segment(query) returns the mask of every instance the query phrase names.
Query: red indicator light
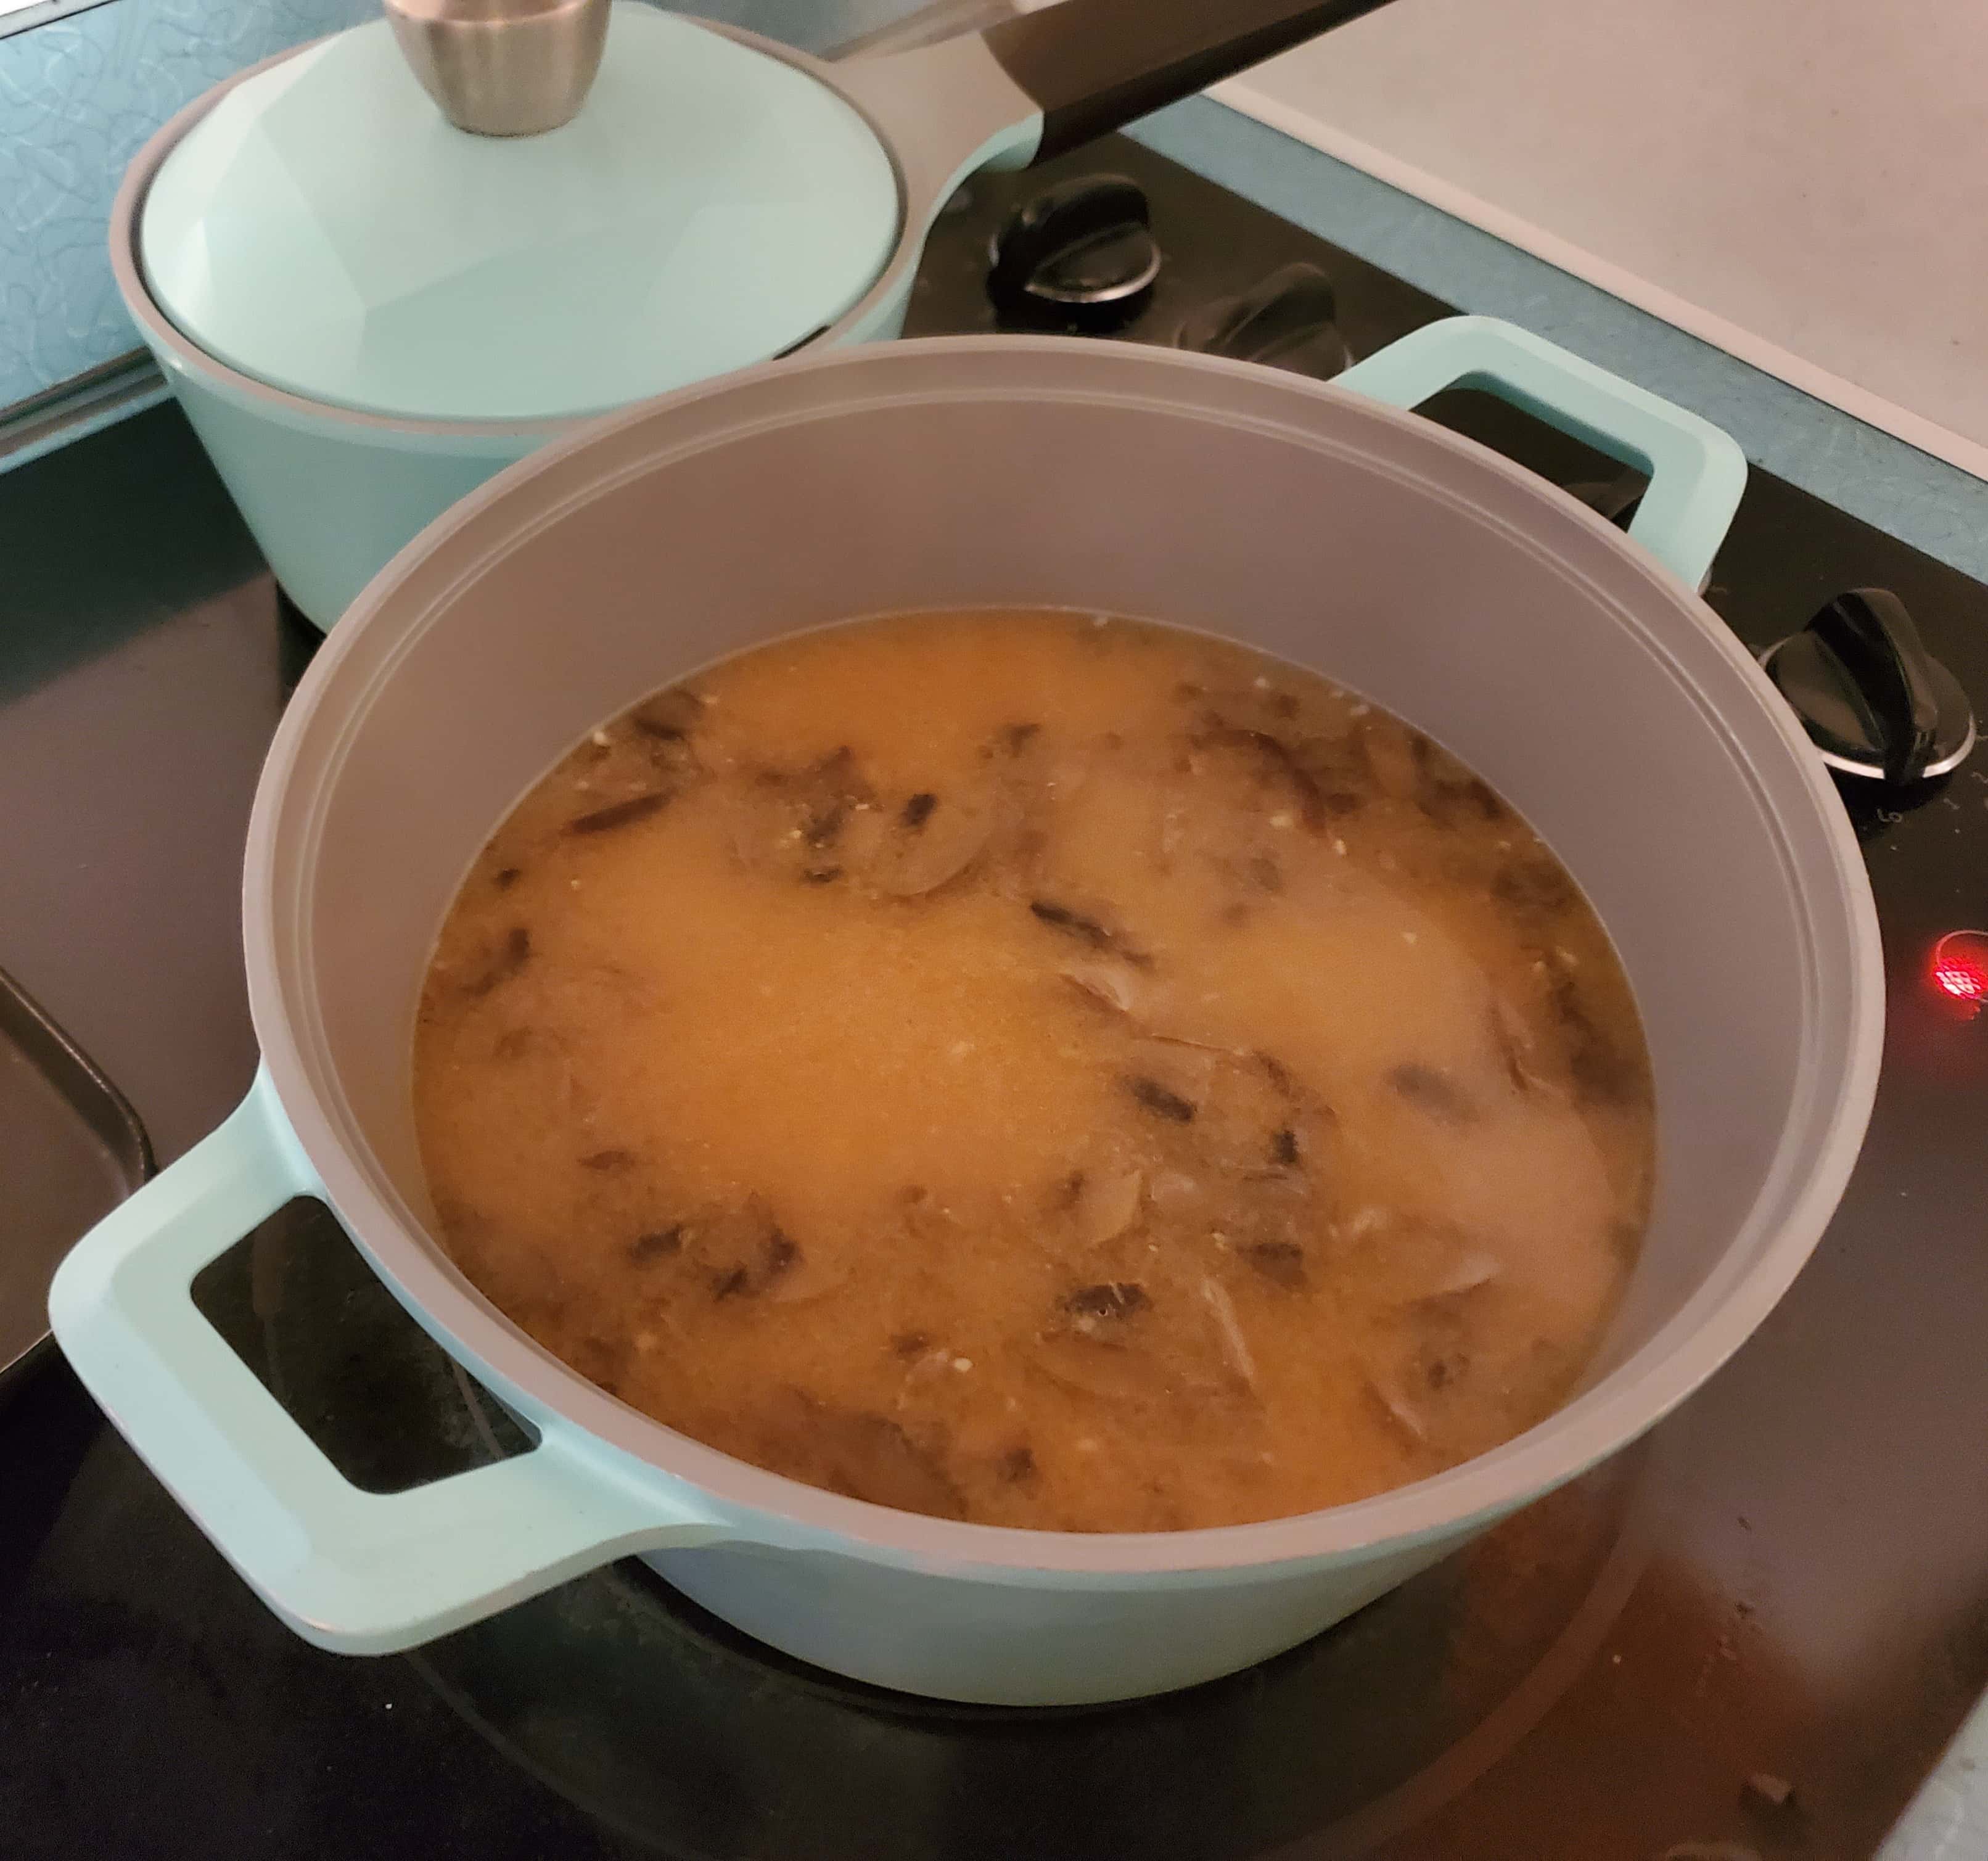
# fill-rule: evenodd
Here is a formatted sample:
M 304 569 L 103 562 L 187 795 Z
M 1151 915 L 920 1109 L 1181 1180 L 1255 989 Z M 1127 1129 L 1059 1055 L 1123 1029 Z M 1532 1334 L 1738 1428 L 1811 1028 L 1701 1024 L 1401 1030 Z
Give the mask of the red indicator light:
M 1978 1010 L 1988 999 L 1988 932 L 1960 930 L 1948 933 L 1937 942 L 1932 952 L 1930 973 L 1933 985 L 1948 996 Z

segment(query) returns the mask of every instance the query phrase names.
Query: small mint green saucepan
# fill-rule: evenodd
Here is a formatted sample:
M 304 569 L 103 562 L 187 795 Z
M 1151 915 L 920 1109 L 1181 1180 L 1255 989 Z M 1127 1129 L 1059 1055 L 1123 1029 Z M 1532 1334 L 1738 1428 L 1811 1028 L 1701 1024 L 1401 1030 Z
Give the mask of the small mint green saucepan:
M 929 225 L 956 184 L 977 171 L 1043 160 L 1380 4 L 1381 0 L 1073 0 L 919 50 L 827 64 L 766 39 L 626 0 L 566 0 L 605 14 L 605 54 L 576 117 L 539 134 L 479 135 L 451 125 L 415 76 L 384 19 L 288 52 L 221 86 L 167 123 L 133 161 L 113 210 L 110 252 L 123 299 L 284 587 L 315 623 L 328 628 L 367 580 L 424 525 L 494 472 L 594 415 L 796 349 L 895 337 Z M 423 12 L 457 11 L 474 30 L 535 27 L 532 0 L 422 0 Z
M 1185 1685 L 1246 1666 L 1311 1635 L 1636 1437 L 1712 1374 L 1769 1312 L 1824 1230 L 1861 1143 L 1880 1061 L 1882 965 L 1863 863 L 1822 764 L 1753 661 L 1696 593 L 1742 489 L 1740 455 L 1716 430 L 1507 326 L 1466 319 L 1430 326 L 1327 385 L 1218 359 L 1119 344 L 996 338 L 867 345 L 762 366 L 672 394 L 547 446 L 441 517 L 368 586 L 320 652 L 283 717 L 250 825 L 244 898 L 247 979 L 265 1067 L 242 1108 L 83 1240 L 55 1282 L 53 1330 L 86 1386 L 179 1501 L 282 1619 L 324 1647 L 379 1653 L 431 1638 L 614 1557 L 637 1554 L 715 1613 L 791 1653 L 869 1682 L 954 1699 L 1023 1704 L 1105 1700 Z M 623 1404 L 552 1357 L 477 1293 L 439 1245 L 413 1133 L 409 1066 L 418 990 L 440 923 L 475 854 L 519 796 L 592 727 L 659 685 L 780 634 L 881 611 L 1010 604 L 1134 614 L 1233 638 L 1342 681 L 1429 731 L 1523 810 L 1584 886 L 1614 938 L 1641 1009 L 1656 1081 L 1658 1145 L 1654 1220 L 1625 1301 L 1584 1386 L 1560 1412 L 1491 1453 L 1397 1491 L 1315 1514 L 1219 1530 L 1134 1535 L 1032 1533 L 907 1514 L 792 1482 L 683 1437 Z M 188 1288 L 201 1267 L 293 1196 L 321 1196 L 408 1311 L 536 1432 L 531 1452 L 411 1491 L 381 1495 L 347 1485 L 195 1309 Z M 1651 486 L 1627 537 L 1557 489 L 1404 409 L 1457 382 L 1506 395 L 1648 472 Z

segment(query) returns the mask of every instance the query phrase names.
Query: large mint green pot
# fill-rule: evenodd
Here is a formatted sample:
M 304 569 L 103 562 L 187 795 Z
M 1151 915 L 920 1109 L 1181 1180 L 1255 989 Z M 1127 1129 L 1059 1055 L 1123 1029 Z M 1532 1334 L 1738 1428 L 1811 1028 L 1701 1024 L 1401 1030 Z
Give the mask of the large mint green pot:
M 248 989 L 265 1068 L 242 1108 L 80 1243 L 55 1283 L 53 1329 L 83 1382 L 188 1511 L 282 1619 L 326 1647 L 377 1653 L 434 1636 L 610 1558 L 637 1554 L 715 1613 L 789 1653 L 870 1682 L 965 1700 L 1067 1703 L 1129 1697 L 1209 1679 L 1295 1644 L 1631 1440 L 1709 1377 L 1769 1312 L 1824 1230 L 1861 1142 L 1879 1065 L 1883 974 L 1867 879 L 1847 820 L 1817 758 L 1753 662 L 1695 592 L 1740 494 L 1744 467 L 1716 431 L 1508 327 L 1462 319 L 1430 327 L 1328 386 L 1244 365 L 1130 346 L 992 338 L 876 345 L 770 365 L 668 398 L 547 447 L 452 509 L 374 580 L 318 655 L 283 718 L 255 804 L 243 900 Z M 409 1103 L 412 1024 L 426 960 L 458 881 L 516 797 L 600 719 L 705 663 L 791 631 L 882 611 L 1011 603 L 1121 611 L 1231 636 L 1344 682 L 1415 722 L 1484 774 L 1533 821 L 1584 885 L 1616 942 L 1646 1024 L 1658 1098 L 1657 1206 L 1644 1256 L 1587 1387 L 1540 1426 L 1463 1467 L 1363 1503 L 1255 1525 L 1176 1534 L 1079 1536 L 1000 1529 L 904 1514 L 794 1483 L 678 1436 L 578 1377 L 481 1298 L 435 1242 Z M 191 1280 L 263 1216 L 296 1194 L 322 1196 L 407 1309 L 539 1435 L 530 1453 L 399 1495 L 349 1487 L 194 1309 Z M 1502 392 L 1645 463 L 1653 475 L 1631 537 L 1506 460 L 1397 408 L 1459 381 Z

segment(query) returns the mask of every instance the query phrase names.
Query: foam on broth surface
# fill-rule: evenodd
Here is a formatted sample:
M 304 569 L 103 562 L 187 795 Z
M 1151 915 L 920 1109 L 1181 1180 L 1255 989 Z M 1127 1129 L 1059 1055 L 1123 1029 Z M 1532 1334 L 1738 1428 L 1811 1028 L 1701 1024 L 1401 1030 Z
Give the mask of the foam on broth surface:
M 1428 1474 L 1509 1439 L 1562 1400 L 1599 1339 L 1641 1235 L 1653 1155 L 1650 1079 L 1631 996 L 1602 929 L 1562 868 L 1487 786 L 1405 725 L 1313 675 L 1240 648 L 1135 621 L 1005 612 L 891 617 L 776 642 L 656 696 L 591 735 L 522 802 L 481 856 L 445 923 L 419 1014 L 414 1089 L 421 1148 L 449 1251 L 501 1309 L 585 1375 L 681 1432 L 794 1477 L 904 1509 L 1048 1530 L 1141 1531 L 1246 1522 L 1354 1500 Z

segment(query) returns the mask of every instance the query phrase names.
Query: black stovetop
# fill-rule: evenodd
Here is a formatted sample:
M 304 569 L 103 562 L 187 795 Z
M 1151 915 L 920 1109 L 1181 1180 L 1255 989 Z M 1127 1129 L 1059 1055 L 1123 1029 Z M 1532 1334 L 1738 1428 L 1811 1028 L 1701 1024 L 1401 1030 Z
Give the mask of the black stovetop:
M 1868 1143 L 1835 1224 L 1788 1298 L 1731 1365 L 1645 1443 L 1312 1643 L 1246 1674 L 1162 1700 L 1073 1713 L 954 1709 L 859 1689 L 759 1650 L 632 1566 L 606 1570 L 404 1658 L 346 1660 L 308 1647 L 269 1618 L 55 1363 L 0 1410 L 0 1854 L 18 1856 L 689 1856 L 772 1861 L 1380 1856 L 1404 1860 L 1641 1861 L 1671 1851 L 1847 1859 L 1872 1854 L 1988 1680 L 1988 1233 L 1982 1211 L 1988 1030 L 1930 986 L 1929 953 L 1942 932 L 1988 921 L 1988 749 L 1946 780 L 1903 794 L 1849 796 L 1878 892 L 1890 984 L 1886 1064 Z M 262 746 L 309 650 L 178 415 L 158 409 L 0 480 L 0 956 L 127 1091 L 168 1160 L 221 1118 L 253 1070 L 236 919 L 240 842 Z M 401 1484 L 502 1450 L 502 1426 L 370 1280 L 323 1212 L 296 1206 L 209 1272 L 207 1310 L 353 1477 Z M 986 243 L 1013 203 L 1053 179 L 1108 169 L 1144 184 L 1165 265 L 1125 336 L 1158 342 L 1290 262 L 1317 264 L 1337 292 L 1339 333 L 1361 355 L 1445 306 L 1139 148 L 1117 139 L 1036 174 L 983 181 L 940 222 L 912 305 L 912 333 L 990 329 Z M 1894 589 L 1980 709 L 1988 703 L 1988 590 L 1776 480 L 1755 475 L 1708 598 L 1757 649 L 1853 585 Z M 1618 468 L 1475 395 L 1453 394 L 1428 410 L 1565 483 L 1609 481 Z M 1326 367 L 1315 283 L 1249 330 L 1283 332 L 1286 360 Z

